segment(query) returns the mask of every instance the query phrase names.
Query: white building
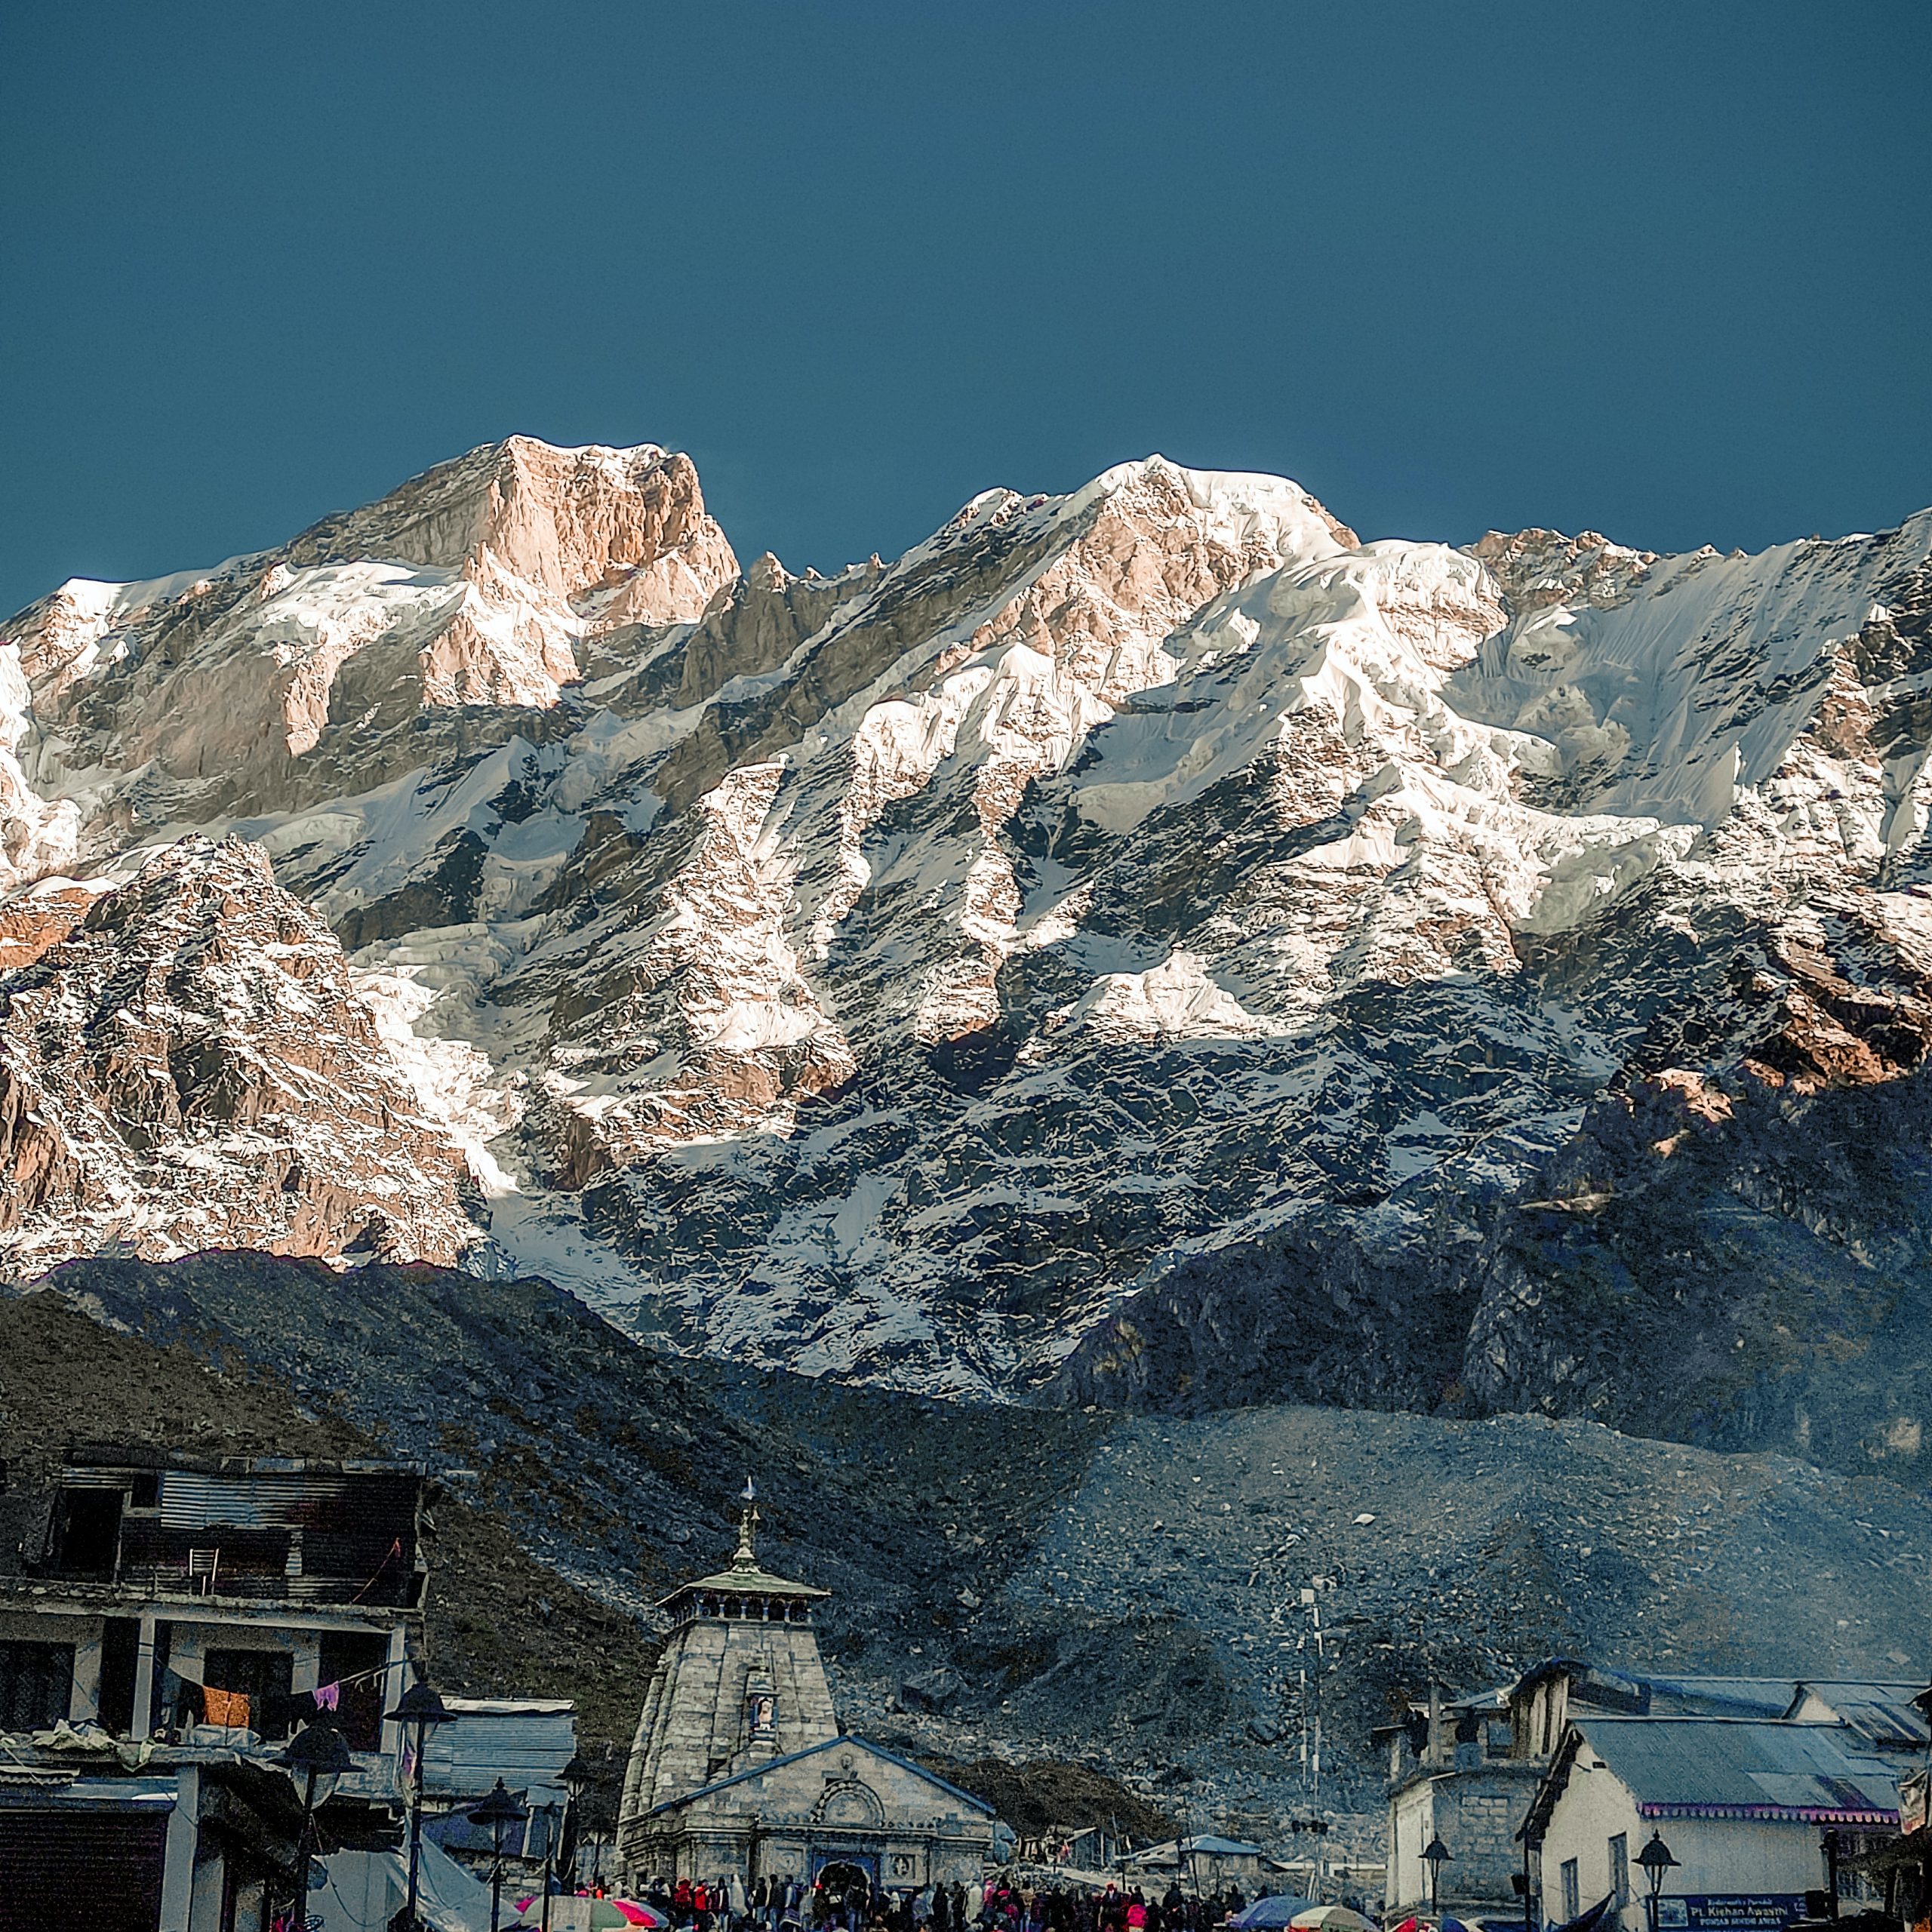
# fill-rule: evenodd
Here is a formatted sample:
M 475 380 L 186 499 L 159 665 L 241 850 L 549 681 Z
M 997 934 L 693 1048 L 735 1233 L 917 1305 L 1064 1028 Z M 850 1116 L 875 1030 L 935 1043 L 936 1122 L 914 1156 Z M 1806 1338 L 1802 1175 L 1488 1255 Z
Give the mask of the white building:
M 1737 1932 L 1772 1932 L 1803 1914 L 1806 1895 L 1831 1884 L 1838 1860 L 1898 1830 L 1897 1777 L 1911 1767 L 1909 1759 L 1880 1750 L 1843 1722 L 1690 1715 L 1591 1715 L 1571 1718 L 1523 1828 L 1542 1922 L 1561 1924 L 1606 1897 L 1625 1932 L 1643 1932 L 1644 1883 L 1638 1860 L 1653 1833 L 1660 1833 L 1678 1864 L 1668 1873 L 1659 1919 L 1664 1932 L 1725 1926 Z
M 1374 1734 L 1389 1746 L 1389 1801 L 1383 1916 L 1389 1923 L 1428 1908 L 1437 1890 L 1443 1908 L 1469 1922 L 1521 1920 L 1522 1828 L 1541 1780 L 1561 1746 L 1569 1722 L 1594 1715 L 1655 1717 L 1684 1715 L 1783 1719 L 1808 1689 L 1795 1679 L 1641 1674 L 1555 1657 L 1527 1669 L 1512 1685 L 1465 1697 L 1446 1697 L 1433 1688 L 1427 1701 L 1412 1703 L 1405 1718 Z M 1897 1727 L 1896 1707 L 1911 1695 L 1909 1685 L 1820 1685 L 1810 1721 L 1847 1721 L 1832 1700 L 1869 1716 L 1878 1732 Z M 1433 1876 L 1422 1853 L 1438 1839 L 1448 1856 Z

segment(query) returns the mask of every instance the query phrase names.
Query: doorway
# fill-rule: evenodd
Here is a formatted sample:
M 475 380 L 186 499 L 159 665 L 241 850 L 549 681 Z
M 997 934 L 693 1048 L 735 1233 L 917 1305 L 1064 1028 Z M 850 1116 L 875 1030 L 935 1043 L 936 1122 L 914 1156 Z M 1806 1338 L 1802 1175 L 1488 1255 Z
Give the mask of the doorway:
M 855 1932 L 864 1924 L 876 1883 L 875 1860 L 863 1854 L 828 1854 L 814 1860 L 814 1886 L 817 1908 L 817 1921 L 820 1927 L 845 1928 L 845 1932 Z

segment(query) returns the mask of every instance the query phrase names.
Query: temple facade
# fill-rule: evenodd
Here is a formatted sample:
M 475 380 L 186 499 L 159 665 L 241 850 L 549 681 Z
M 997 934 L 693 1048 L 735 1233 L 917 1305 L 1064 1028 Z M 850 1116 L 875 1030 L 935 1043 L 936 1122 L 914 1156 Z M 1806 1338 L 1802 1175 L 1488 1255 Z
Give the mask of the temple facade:
M 991 1806 L 884 1747 L 841 1732 L 819 1647 L 815 1616 L 828 1592 L 764 1571 L 755 1558 L 756 1504 L 747 1484 L 736 1552 L 729 1568 L 681 1585 L 662 1601 L 672 1626 L 646 1692 L 620 1808 L 617 1854 L 626 1881 L 639 1885 L 656 1877 L 752 1884 L 761 1878 L 835 1890 L 915 1891 L 931 1883 L 978 1881 L 992 1854 L 996 1820 Z

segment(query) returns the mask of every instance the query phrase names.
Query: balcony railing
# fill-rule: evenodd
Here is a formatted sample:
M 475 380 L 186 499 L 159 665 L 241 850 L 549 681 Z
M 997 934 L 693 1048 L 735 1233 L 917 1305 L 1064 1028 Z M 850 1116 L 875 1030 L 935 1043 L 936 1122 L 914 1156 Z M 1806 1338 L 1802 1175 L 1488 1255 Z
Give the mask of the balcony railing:
M 191 1567 L 186 1560 L 178 1562 L 125 1563 L 111 1576 L 63 1576 L 57 1569 L 40 1573 L 46 1583 L 68 1582 L 123 1595 L 193 1599 L 205 1598 L 325 1604 L 378 1610 L 418 1608 L 422 1601 L 426 1575 L 420 1571 L 379 1575 L 373 1579 L 349 1578 Z

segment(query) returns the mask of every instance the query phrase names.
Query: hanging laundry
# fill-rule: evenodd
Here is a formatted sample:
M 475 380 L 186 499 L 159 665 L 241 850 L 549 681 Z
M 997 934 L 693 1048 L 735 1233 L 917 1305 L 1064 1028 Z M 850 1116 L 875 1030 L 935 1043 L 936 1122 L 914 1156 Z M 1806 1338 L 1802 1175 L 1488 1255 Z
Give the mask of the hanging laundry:
M 334 1712 L 339 1709 L 341 1685 L 339 1682 L 318 1687 L 313 1694 L 315 1705 L 317 1709 Z
M 196 1664 L 197 1677 L 192 1679 L 184 1678 L 171 1665 L 163 1670 L 160 1706 L 168 1722 L 181 1729 L 202 1721 L 204 1693 L 198 1679 L 199 1665 Z
M 299 1692 L 285 1696 L 272 1691 L 263 1695 L 259 1709 L 254 1711 L 252 1727 L 265 1738 L 284 1737 L 297 1727 L 306 1724 L 314 1716 L 315 1706 L 312 1693 Z
M 246 1730 L 250 1722 L 250 1698 L 245 1694 L 205 1687 L 204 1692 L 205 1721 L 210 1724 Z

